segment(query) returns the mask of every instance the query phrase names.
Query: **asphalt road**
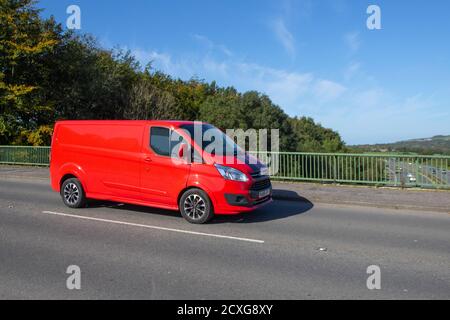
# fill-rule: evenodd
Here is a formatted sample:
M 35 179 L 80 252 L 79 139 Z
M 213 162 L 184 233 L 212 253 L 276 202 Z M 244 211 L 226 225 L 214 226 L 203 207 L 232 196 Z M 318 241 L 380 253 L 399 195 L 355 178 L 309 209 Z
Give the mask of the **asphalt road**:
M 46 180 L 14 179 L 0 178 L 0 299 L 288 299 L 450 299 L 450 214 L 327 205 L 290 201 L 278 201 L 253 213 L 234 217 L 221 217 L 206 225 L 191 225 L 184 221 L 178 213 L 142 207 L 102 202 L 92 202 L 89 208 L 76 210 L 65 207 L 57 194 L 52 192 Z M 78 265 L 81 270 L 81 290 L 68 290 L 66 286 L 66 270 L 69 265 Z M 379 265 L 381 272 L 381 290 L 369 290 L 366 286 L 367 275 L 366 270 L 369 265 Z

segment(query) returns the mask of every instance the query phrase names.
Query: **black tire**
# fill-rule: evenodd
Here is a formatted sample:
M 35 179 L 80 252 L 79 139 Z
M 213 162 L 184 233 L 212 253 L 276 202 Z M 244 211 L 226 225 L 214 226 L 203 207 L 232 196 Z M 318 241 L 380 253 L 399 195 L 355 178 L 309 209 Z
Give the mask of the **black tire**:
M 69 178 L 64 181 L 61 186 L 60 193 L 64 204 L 71 208 L 80 208 L 86 206 L 86 198 L 84 190 L 80 182 L 77 178 Z
M 180 211 L 183 217 L 189 222 L 195 224 L 202 224 L 207 222 L 213 218 L 214 212 L 212 204 L 210 199 L 206 193 L 200 189 L 194 188 L 188 190 L 180 197 L 179 206 Z

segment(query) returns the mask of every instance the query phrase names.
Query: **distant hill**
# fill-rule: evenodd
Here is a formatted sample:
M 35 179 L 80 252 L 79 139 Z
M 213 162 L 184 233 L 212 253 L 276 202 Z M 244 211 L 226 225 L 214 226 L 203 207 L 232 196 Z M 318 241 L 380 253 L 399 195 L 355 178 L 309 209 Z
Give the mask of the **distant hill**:
M 392 143 L 367 145 L 358 145 L 350 146 L 350 148 L 356 151 L 375 152 L 396 152 L 415 153 L 428 155 L 433 154 L 441 154 L 450 155 L 450 135 L 438 135 L 430 138 L 414 139 L 396 142 Z

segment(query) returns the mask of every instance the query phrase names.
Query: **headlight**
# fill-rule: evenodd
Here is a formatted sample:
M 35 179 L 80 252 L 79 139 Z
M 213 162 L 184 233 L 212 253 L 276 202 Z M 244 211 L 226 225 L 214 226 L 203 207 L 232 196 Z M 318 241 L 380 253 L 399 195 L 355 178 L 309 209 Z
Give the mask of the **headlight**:
M 230 180 L 246 182 L 248 179 L 246 175 L 242 172 L 236 169 L 229 167 L 216 164 L 215 163 L 215 167 L 224 178 Z

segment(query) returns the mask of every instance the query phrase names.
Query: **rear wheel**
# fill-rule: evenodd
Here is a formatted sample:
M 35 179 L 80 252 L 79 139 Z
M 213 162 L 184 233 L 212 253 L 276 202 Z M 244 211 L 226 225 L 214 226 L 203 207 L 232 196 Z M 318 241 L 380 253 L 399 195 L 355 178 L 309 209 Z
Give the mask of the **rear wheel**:
M 86 206 L 86 198 L 84 190 L 80 182 L 77 178 L 69 178 L 63 182 L 61 188 L 60 193 L 63 201 L 65 205 L 71 208 L 80 208 Z
M 212 205 L 210 199 L 206 193 L 199 189 L 195 188 L 187 190 L 181 197 L 179 204 L 180 211 L 183 217 L 189 222 L 195 224 L 202 224 L 207 222 L 213 218 L 214 214 Z

